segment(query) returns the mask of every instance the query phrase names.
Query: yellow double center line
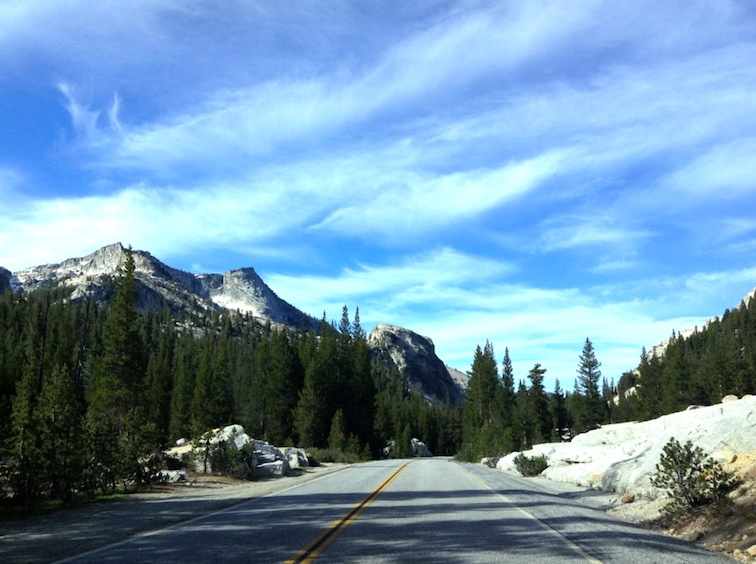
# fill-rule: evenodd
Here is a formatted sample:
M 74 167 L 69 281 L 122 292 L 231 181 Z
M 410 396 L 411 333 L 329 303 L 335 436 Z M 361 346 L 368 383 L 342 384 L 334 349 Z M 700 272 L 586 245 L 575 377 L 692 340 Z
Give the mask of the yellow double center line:
M 288 564 L 312 562 L 330 546 L 344 531 L 347 527 L 357 520 L 361 513 L 371 505 L 383 491 L 385 491 L 398 476 L 412 461 L 404 464 L 397 470 L 375 490 L 341 517 L 334 522 L 309 544 L 298 552 L 286 562 Z

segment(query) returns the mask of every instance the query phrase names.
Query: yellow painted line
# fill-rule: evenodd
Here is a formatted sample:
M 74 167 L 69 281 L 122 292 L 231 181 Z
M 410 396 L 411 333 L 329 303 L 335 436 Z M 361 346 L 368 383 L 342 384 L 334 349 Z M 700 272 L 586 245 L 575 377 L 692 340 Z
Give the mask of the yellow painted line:
M 334 522 L 309 544 L 296 553 L 293 557 L 286 561 L 286 564 L 291 564 L 308 562 L 312 562 L 326 550 L 344 531 L 347 527 L 357 520 L 364 510 L 368 508 L 377 498 L 382 492 L 386 490 L 406 467 L 414 461 L 409 461 L 403 465 L 398 469 L 374 491 L 361 501 L 355 505 L 346 513 Z
M 471 478 L 487 489 L 492 491 L 502 498 L 510 506 L 515 509 L 526 517 L 537 522 L 544 530 L 564 542 L 579 556 L 592 564 L 603 564 L 602 561 L 594 557 L 577 544 L 570 540 L 555 529 L 518 505 L 502 493 L 492 487 L 480 478 L 462 466 L 459 465 Z

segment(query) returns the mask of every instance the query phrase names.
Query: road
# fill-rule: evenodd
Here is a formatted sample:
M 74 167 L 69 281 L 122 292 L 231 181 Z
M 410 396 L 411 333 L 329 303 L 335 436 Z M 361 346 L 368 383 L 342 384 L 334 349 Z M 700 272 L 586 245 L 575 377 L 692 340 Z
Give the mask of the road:
M 565 491 L 542 480 L 536 481 L 500 473 L 478 465 L 460 464 L 447 459 L 428 459 L 376 461 L 355 466 L 264 497 L 257 498 L 162 529 L 148 532 L 59 562 L 303 562 L 315 560 L 322 562 L 565 562 L 692 563 L 733 562 L 726 557 L 608 516 L 590 492 Z

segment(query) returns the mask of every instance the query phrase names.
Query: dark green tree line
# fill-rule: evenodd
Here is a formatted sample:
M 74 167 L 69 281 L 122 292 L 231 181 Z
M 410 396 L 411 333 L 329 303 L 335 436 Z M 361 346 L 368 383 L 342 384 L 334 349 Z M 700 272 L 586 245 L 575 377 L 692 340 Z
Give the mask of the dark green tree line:
M 116 488 L 133 487 L 153 479 L 157 452 L 180 437 L 196 437 L 214 427 L 240 422 L 251 435 L 279 445 L 293 443 L 311 447 L 326 447 L 333 428 L 345 437 L 340 447 L 377 456 L 388 441 L 417 436 L 438 453 L 454 454 L 459 441 L 459 423 L 451 406 L 428 401 L 406 384 L 406 376 L 389 371 L 372 357 L 356 311 L 353 323 L 345 306 L 339 326 L 323 321 L 318 329 L 273 328 L 239 312 L 191 314 L 175 319 L 169 311 L 137 313 L 133 256 L 128 252 L 121 272 L 112 285 L 112 303 L 96 308 L 90 300 L 72 301 L 66 288 L 53 287 L 23 295 L 3 294 L 0 299 L 0 422 L 2 429 L 2 454 L 10 460 L 11 485 L 19 501 L 49 496 L 71 501 L 74 497 L 113 492 Z

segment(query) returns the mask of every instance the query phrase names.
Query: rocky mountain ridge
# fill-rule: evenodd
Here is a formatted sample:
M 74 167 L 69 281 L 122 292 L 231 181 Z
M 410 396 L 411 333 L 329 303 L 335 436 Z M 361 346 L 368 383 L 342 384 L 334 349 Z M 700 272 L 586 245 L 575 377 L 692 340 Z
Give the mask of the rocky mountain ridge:
M 137 308 L 141 311 L 160 311 L 167 306 L 175 316 L 184 313 L 231 310 L 238 310 L 266 322 L 296 328 L 303 326 L 317 327 L 320 322 L 277 296 L 251 267 L 231 270 L 223 274 L 194 274 L 175 269 L 163 263 L 146 251 L 132 250 L 138 294 Z M 411 386 L 420 389 L 425 396 L 448 401 L 457 406 L 462 400 L 467 376 L 459 371 L 446 367 L 436 354 L 432 341 L 409 330 L 391 325 L 377 325 L 368 340 L 374 355 L 383 353 L 391 366 L 404 374 Z M 126 250 L 120 242 L 103 247 L 84 257 L 67 259 L 59 263 L 36 266 L 12 273 L 0 266 L 0 293 L 8 289 L 16 293 L 27 292 L 55 283 L 64 284 L 73 287 L 72 300 L 93 299 L 96 303 L 107 302 L 113 293 L 113 279 L 124 263 Z
M 223 274 L 193 274 L 175 269 L 163 263 L 145 251 L 133 250 L 138 295 L 137 308 L 141 310 L 161 310 L 166 306 L 175 314 L 194 311 L 220 311 L 224 309 L 238 310 L 264 320 L 287 325 L 300 326 L 303 320 L 309 324 L 315 324 L 316 320 L 280 298 L 266 285 L 253 268 L 245 268 L 229 271 Z M 36 266 L 13 273 L 7 283 L 14 292 L 26 292 L 54 283 L 60 283 L 73 287 L 72 300 L 82 300 L 90 296 L 98 302 L 106 300 L 112 290 L 112 280 L 124 263 L 126 250 L 120 242 L 103 247 L 84 257 L 67 259 L 60 263 Z

